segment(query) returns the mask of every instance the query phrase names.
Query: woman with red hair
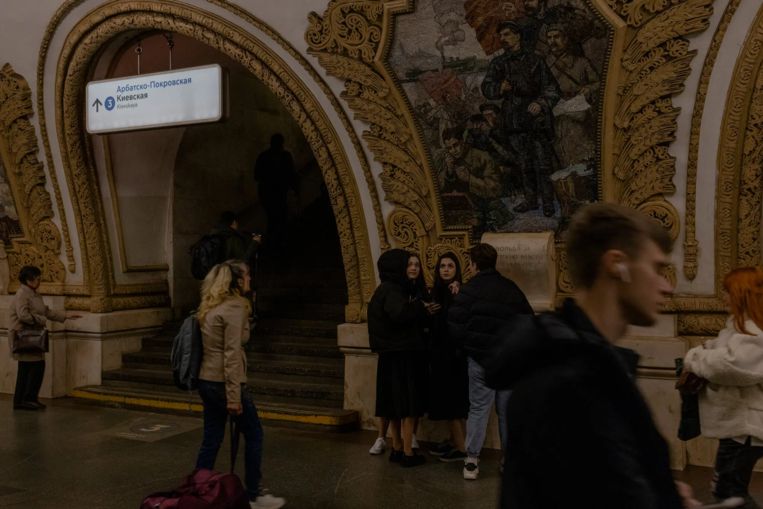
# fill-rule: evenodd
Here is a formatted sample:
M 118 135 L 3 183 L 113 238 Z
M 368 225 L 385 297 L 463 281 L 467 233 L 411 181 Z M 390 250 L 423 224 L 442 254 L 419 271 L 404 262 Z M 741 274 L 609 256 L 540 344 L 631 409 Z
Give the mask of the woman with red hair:
M 690 350 L 687 354 L 684 363 L 685 369 L 707 380 L 707 385 L 699 394 L 700 419 L 702 435 L 720 439 L 712 485 L 713 495 L 719 500 L 734 497 L 743 497 L 746 502 L 744 508 L 751 509 L 759 507 L 747 492 L 751 474 L 757 460 L 763 457 L 763 270 L 752 267 L 734 269 L 724 278 L 723 285 L 731 315 L 718 337 Z

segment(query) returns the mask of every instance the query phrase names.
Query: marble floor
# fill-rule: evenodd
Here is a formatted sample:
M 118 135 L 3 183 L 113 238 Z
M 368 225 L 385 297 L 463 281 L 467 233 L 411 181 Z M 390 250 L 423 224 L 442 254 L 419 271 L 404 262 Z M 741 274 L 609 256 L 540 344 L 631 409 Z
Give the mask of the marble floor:
M 45 402 L 50 406 L 43 412 L 12 411 L 10 397 L 2 395 L 0 399 L 0 507 L 70 509 L 86 507 L 97 509 L 136 509 L 145 494 L 174 487 L 193 467 L 201 433 L 201 420 L 196 417 L 162 414 L 93 406 L 66 399 Z M 388 462 L 386 456 L 369 456 L 368 449 L 375 436 L 370 432 L 332 433 L 265 426 L 264 484 L 276 495 L 286 497 L 291 508 L 459 508 L 476 509 L 496 507 L 499 480 L 497 451 L 488 451 L 481 465 L 481 478 L 477 481 L 464 481 L 461 477 L 461 463 L 441 463 L 430 456 L 426 465 L 408 470 Z M 677 474 L 695 485 L 700 496 L 707 498 L 708 469 L 692 468 Z M 763 501 L 763 476 L 755 475 L 752 494 Z M 218 469 L 223 469 L 229 460 L 226 441 L 218 461 Z

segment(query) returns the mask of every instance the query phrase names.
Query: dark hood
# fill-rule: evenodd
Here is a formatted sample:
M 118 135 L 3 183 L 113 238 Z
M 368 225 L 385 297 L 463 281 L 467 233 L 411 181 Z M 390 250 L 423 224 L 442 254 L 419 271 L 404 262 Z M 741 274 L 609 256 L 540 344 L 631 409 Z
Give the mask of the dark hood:
M 379 271 L 379 277 L 382 282 L 390 282 L 404 286 L 408 283 L 406 273 L 408 262 L 410 256 L 407 251 L 400 249 L 392 249 L 381 254 L 377 262 L 377 267 Z
M 523 379 L 548 366 L 562 363 L 571 358 L 586 355 L 615 355 L 629 374 L 634 375 L 639 356 L 633 351 L 623 348 L 614 347 L 598 332 L 585 314 L 572 300 L 568 299 L 558 313 L 546 313 L 539 315 L 516 315 L 497 331 L 486 330 L 478 321 L 470 322 L 471 333 L 466 344 L 467 353 L 485 369 L 487 384 L 496 389 L 510 388 Z

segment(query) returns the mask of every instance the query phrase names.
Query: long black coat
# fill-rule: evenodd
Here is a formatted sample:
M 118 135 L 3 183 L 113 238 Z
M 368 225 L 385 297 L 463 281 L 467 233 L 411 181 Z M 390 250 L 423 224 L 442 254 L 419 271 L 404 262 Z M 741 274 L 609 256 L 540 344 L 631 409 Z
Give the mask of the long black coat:
M 635 383 L 635 373 L 638 357 L 634 351 L 611 346 L 596 330 L 585 314 L 570 299 L 559 314 L 548 314 L 537 317 L 519 317 L 497 334 L 511 336 L 509 341 L 487 340 L 487 334 L 470 337 L 467 348 L 485 368 L 489 384 L 497 389 L 513 388 L 507 409 L 508 435 L 501 499 L 503 509 L 552 509 L 563 508 L 598 509 L 679 509 L 683 506 L 676 490 L 670 469 L 667 445 L 655 426 L 650 412 Z
M 371 350 L 375 352 L 407 351 L 426 350 L 427 346 L 426 341 L 423 336 L 423 328 L 422 323 L 425 317 L 425 310 L 422 302 L 418 300 L 414 301 L 409 300 L 408 294 L 402 286 L 391 282 L 382 282 L 373 295 L 368 307 L 368 320 L 369 338 Z

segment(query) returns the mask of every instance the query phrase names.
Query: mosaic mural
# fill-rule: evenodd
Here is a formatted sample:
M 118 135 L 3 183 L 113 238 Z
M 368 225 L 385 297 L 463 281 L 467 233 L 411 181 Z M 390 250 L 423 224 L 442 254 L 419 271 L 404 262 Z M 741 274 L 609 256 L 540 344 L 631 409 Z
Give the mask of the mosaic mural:
M 400 16 L 388 61 L 412 106 L 437 178 L 446 228 L 471 227 L 477 239 L 482 232 L 562 230 L 568 218 L 581 204 L 597 199 L 599 117 L 610 30 L 586 0 L 420 0 L 414 13 Z

